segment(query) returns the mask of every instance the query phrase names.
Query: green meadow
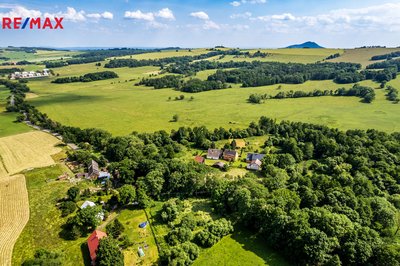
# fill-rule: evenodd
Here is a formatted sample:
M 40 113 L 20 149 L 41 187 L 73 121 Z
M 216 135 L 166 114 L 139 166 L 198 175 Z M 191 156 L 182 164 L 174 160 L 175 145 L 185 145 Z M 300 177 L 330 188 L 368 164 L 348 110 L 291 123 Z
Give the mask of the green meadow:
M 261 265 L 280 266 L 285 266 L 290 265 L 279 255 L 266 246 L 262 238 L 255 235 L 245 230 L 236 230 L 233 234 L 225 237 L 219 242 L 210 248 L 201 253 L 198 259 L 194 262 L 193 266 L 216 266 L 220 265 L 229 266 L 257 266 Z
M 345 62 L 360 63 L 364 68 L 368 65 L 380 61 L 371 61 L 370 58 L 375 55 L 378 55 L 385 54 L 397 51 L 400 51 L 400 48 L 364 48 L 362 49 L 347 49 L 342 53 L 340 57 L 329 60 L 329 62 Z
M 0 137 L 4 137 L 6 136 L 13 135 L 30 131 L 31 129 L 27 126 L 25 124 L 17 123 L 15 122 L 16 118 L 16 114 L 14 113 L 9 113 L 5 112 L 5 108 L 7 100 L 7 98 L 9 95 L 9 91 L 4 86 L 0 86 Z
M 274 95 L 278 93 L 278 85 L 250 88 L 241 88 L 238 84 L 229 89 L 191 94 L 168 89 L 155 90 L 153 88 L 135 85 L 140 79 L 158 71 L 158 67 L 140 67 L 138 68 L 121 68 L 113 69 L 120 77 L 116 79 L 84 83 L 56 84 L 50 83 L 51 79 L 31 80 L 29 85 L 33 93 L 40 97 L 28 99 L 31 103 L 55 120 L 67 125 L 76 126 L 85 128 L 92 127 L 103 128 L 117 135 L 127 134 L 133 131 L 146 132 L 175 129 L 181 126 L 197 126 L 204 125 L 210 128 L 222 127 L 231 128 L 244 128 L 252 121 L 256 120 L 261 116 L 266 116 L 280 120 L 300 121 L 321 124 L 342 129 L 363 129 L 374 128 L 389 132 L 400 130 L 400 118 L 397 114 L 400 109 L 400 105 L 393 104 L 385 99 L 385 90 L 376 89 L 376 100 L 370 104 L 361 103 L 359 98 L 353 97 L 327 97 L 269 100 L 262 104 L 251 104 L 246 101 L 251 93 L 269 94 Z M 341 87 L 350 88 L 352 84 L 340 85 L 330 81 L 309 81 L 303 84 L 295 85 L 283 84 L 281 90 L 298 90 L 311 91 L 316 89 L 325 90 L 334 90 Z M 97 67 L 93 64 L 83 64 L 54 69 L 61 76 L 71 76 L 104 70 L 103 66 Z M 204 79 L 215 70 L 209 70 L 196 74 L 200 78 Z M 365 81 L 360 83 L 376 88 L 380 85 L 369 81 Z M 184 94 L 185 100 L 175 102 L 174 97 Z M 179 122 L 170 122 L 174 114 L 179 114 Z M 398 84 L 399 80 L 393 80 L 393 85 Z
M 8 60 L 0 60 L 0 64 L 2 62 L 9 62 L 9 61 L 13 62 L 27 60 L 25 61 L 36 62 L 48 60 L 54 60 L 62 58 L 67 58 L 80 53 L 80 52 L 65 51 L 53 50 L 50 51 L 46 50 L 39 50 L 38 49 L 36 53 L 27 53 L 23 51 L 11 51 L 3 49 L 0 49 L 0 57 L 6 57 L 10 59 Z
M 111 70 L 117 72 L 120 78 L 84 83 L 56 84 L 50 83 L 55 77 L 28 81 L 32 91 L 27 100 L 55 120 L 67 125 L 78 126 L 83 128 L 94 127 L 105 129 L 116 135 L 128 134 L 133 131 L 146 132 L 175 129 L 181 126 L 197 126 L 204 125 L 208 127 L 244 128 L 252 121 L 256 120 L 261 116 L 266 116 L 280 120 L 300 121 L 321 124 L 342 129 L 363 129 L 374 128 L 388 132 L 400 131 L 400 118 L 397 114 L 400 108 L 398 104 L 393 104 L 385 99 L 385 90 L 376 89 L 376 100 L 371 104 L 361 103 L 358 97 L 327 97 L 269 100 L 262 104 L 251 104 L 246 101 L 250 94 L 255 93 L 275 95 L 279 92 L 278 85 L 250 88 L 241 88 L 238 84 L 229 89 L 191 94 L 168 89 L 156 90 L 152 88 L 134 85 L 142 79 L 159 72 L 159 67 L 148 67 L 105 69 L 106 60 L 96 67 L 94 63 L 68 66 L 53 69 L 58 77 L 77 76 L 92 72 Z M 342 56 L 331 61 L 344 61 L 359 62 L 365 65 L 371 56 L 397 50 L 395 49 L 372 48 L 347 50 L 337 49 L 259 49 L 270 54 L 265 58 L 249 58 L 229 56 L 209 58 L 209 60 L 227 61 L 232 60 L 256 60 L 309 63 L 319 61 L 334 53 L 340 53 Z M 352 84 L 340 85 L 330 81 L 309 81 L 303 84 L 295 85 L 282 84 L 281 90 L 335 90 L 341 87 L 349 88 Z M 197 55 L 209 52 L 209 49 L 194 49 L 192 50 L 171 50 L 135 55 L 131 58 L 140 59 L 150 58 L 154 59 L 175 56 Z M 0 113 L 0 136 L 30 130 L 26 126 L 13 123 L 14 115 Z M 205 79 L 217 70 L 208 70 L 197 73 L 196 78 Z M 26 56 L 47 56 L 63 51 L 41 51 L 37 54 L 27 54 Z M 30 70 L 40 70 L 44 65 L 21 66 Z M 362 84 L 377 88 L 379 84 L 365 80 Z M 6 92 L 0 90 L 0 96 L 3 100 L 0 106 L 4 108 Z M 394 87 L 400 88 L 400 78 L 390 82 Z M 179 117 L 178 122 L 169 122 L 176 113 Z M 184 95 L 185 99 L 181 101 L 174 100 L 178 95 Z M 257 52 L 258 48 L 244 51 Z
M 74 185 L 69 182 L 54 181 L 56 177 L 67 171 L 66 167 L 61 165 L 57 165 L 49 167 L 36 169 L 25 173 L 27 189 L 28 190 L 30 210 L 30 218 L 28 223 L 19 237 L 14 247 L 12 261 L 14 265 L 20 265 L 27 259 L 33 257 L 34 253 L 37 249 L 43 248 L 64 253 L 63 260 L 64 265 L 87 265 L 88 253 L 86 245 L 86 237 L 71 241 L 64 240 L 60 236 L 61 227 L 66 221 L 68 217 L 61 217 L 61 211 L 56 207 L 57 201 L 65 197 L 67 190 Z

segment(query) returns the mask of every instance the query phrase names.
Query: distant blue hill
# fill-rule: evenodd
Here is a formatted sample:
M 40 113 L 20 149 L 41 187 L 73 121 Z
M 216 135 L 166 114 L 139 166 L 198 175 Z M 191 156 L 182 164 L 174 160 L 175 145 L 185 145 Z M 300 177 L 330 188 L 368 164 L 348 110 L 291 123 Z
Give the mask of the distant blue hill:
M 301 44 L 299 44 L 291 45 L 285 48 L 325 48 L 321 46 L 314 42 L 309 41 Z

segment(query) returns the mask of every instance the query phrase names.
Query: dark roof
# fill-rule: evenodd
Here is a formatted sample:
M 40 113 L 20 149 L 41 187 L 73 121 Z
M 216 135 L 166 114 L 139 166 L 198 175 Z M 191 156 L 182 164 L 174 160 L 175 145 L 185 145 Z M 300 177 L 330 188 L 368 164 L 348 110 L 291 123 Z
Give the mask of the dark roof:
M 88 172 L 89 176 L 96 175 L 100 174 L 99 173 L 99 166 L 97 162 L 93 160 L 92 160 L 88 168 Z
M 224 152 L 224 156 L 236 156 L 237 152 L 238 151 L 232 150 L 225 150 Z
M 218 157 L 218 159 L 221 155 L 222 153 L 222 150 L 216 149 L 208 149 L 208 151 L 207 156 L 212 157 Z
M 213 167 L 223 168 L 225 164 L 221 162 L 217 162 L 213 164 Z
M 257 160 L 257 159 L 261 161 L 265 155 L 265 154 L 252 153 L 248 153 L 246 159 L 246 161 L 253 161 Z

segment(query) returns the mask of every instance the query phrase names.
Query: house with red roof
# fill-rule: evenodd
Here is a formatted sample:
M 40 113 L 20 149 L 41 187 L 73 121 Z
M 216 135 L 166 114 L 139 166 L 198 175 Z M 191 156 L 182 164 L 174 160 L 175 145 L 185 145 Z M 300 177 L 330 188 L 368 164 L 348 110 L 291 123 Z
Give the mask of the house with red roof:
M 100 239 L 107 237 L 107 234 L 104 232 L 97 230 L 95 230 L 89 237 L 87 241 L 89 251 L 91 260 L 92 261 L 92 265 L 95 265 L 98 247 L 99 245 Z
M 195 156 L 194 161 L 200 164 L 204 164 L 205 162 L 205 158 L 201 156 Z

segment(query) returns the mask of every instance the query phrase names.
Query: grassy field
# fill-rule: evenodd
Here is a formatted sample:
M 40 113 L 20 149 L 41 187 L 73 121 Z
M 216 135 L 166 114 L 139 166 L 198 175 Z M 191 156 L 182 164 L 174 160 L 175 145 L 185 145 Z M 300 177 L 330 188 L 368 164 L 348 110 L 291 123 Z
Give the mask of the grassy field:
M 2 62 L 14 62 L 26 60 L 27 61 L 33 62 L 37 62 L 47 60 L 54 60 L 62 58 L 67 58 L 80 53 L 81 52 L 69 51 L 57 51 L 37 50 L 37 53 L 27 53 L 23 51 L 11 51 L 5 50 L 3 49 L 1 54 L 0 52 L 0 57 L 4 57 L 11 58 L 8 60 L 0 60 L 0 64 Z
M 257 237 L 245 230 L 237 230 L 233 234 L 225 237 L 219 242 L 209 249 L 203 251 L 193 265 L 196 266 L 239 266 L 252 266 L 259 265 L 282 266 L 290 265 L 278 254 L 267 247 L 261 238 Z
M 59 143 L 59 140 L 52 136 L 46 133 L 38 131 L 33 131 L 31 132 L 0 138 L 0 156 L 1 160 L 0 169 L 0 177 L 17 173 L 28 168 L 38 167 L 42 167 L 54 164 L 54 162 L 51 156 L 61 151 L 61 148 L 55 146 Z
M 192 94 L 184 93 L 169 89 L 155 90 L 150 87 L 134 86 L 140 79 L 158 71 L 158 67 L 141 67 L 137 68 L 119 68 L 110 70 L 117 72 L 120 77 L 116 79 L 86 83 L 58 84 L 50 83 L 54 78 L 28 81 L 33 93 L 29 95 L 28 100 L 53 119 L 67 125 L 83 127 L 83 128 L 94 127 L 105 129 L 116 135 L 128 134 L 133 131 L 150 132 L 163 129 L 168 131 L 183 126 L 195 126 L 204 125 L 208 127 L 243 128 L 263 115 L 280 120 L 300 121 L 326 125 L 346 130 L 357 128 L 363 129 L 374 128 L 389 132 L 400 130 L 400 118 L 397 114 L 400 107 L 387 101 L 383 90 L 376 90 L 377 96 L 373 104 L 363 104 L 358 97 L 327 97 L 275 100 L 270 100 L 263 104 L 257 105 L 247 103 L 248 96 L 252 93 L 267 93 L 273 95 L 278 94 L 277 85 L 252 88 L 241 88 L 237 84 L 230 89 Z M 314 62 L 323 59 L 336 52 L 343 53 L 343 50 L 327 49 L 260 49 L 272 54 L 264 60 L 275 60 L 285 62 Z M 298 85 L 282 85 L 282 90 L 298 90 L 311 91 L 315 89 L 326 90 L 334 90 L 340 87 L 349 87 L 353 84 L 342 85 L 336 84 L 331 81 L 311 81 Z M 390 49 L 358 49 L 348 50 L 336 60 L 362 62 L 369 59 L 372 55 L 393 51 Z M 86 73 L 106 70 L 103 66 L 97 67 L 92 63 L 90 64 L 74 65 L 53 69 L 60 77 L 81 75 Z M 180 55 L 199 54 L 207 52 L 205 48 L 192 50 L 166 51 L 131 56 L 138 59 L 166 57 Z M 205 79 L 216 70 L 208 70 L 197 73 L 198 78 Z M 186 100 L 176 102 L 173 98 L 183 94 Z M 361 83 L 377 88 L 378 84 L 368 81 Z M 176 113 L 180 117 L 178 122 L 169 122 Z M 390 82 L 399 87 L 400 79 Z M 247 60 L 251 58 L 236 58 L 234 60 Z M 221 60 L 230 60 L 227 56 Z M 2 134 L 10 134 L 13 132 L 5 132 Z M 195 100 L 188 100 L 193 96 Z
M 36 169 L 25 173 L 26 179 L 26 183 L 29 196 L 30 219 L 16 243 L 13 252 L 13 256 L 12 265 L 19 265 L 27 259 L 32 257 L 36 249 L 43 248 L 60 252 L 64 255 L 63 259 L 64 265 L 84 265 L 84 259 L 82 254 L 86 254 L 86 238 L 81 238 L 74 241 L 67 241 L 60 238 L 59 234 L 61 230 L 60 227 L 66 222 L 67 218 L 62 218 L 60 212 L 56 206 L 57 201 L 65 196 L 67 191 L 73 184 L 66 182 L 60 182 L 53 180 L 58 176 L 66 171 L 65 167 L 58 165 Z
M 125 265 L 153 265 L 157 263 L 158 257 L 158 252 L 155 240 L 151 232 L 151 225 L 149 225 L 143 229 L 138 226 L 141 223 L 147 221 L 146 215 L 144 210 L 133 210 L 125 209 L 120 212 L 117 217 L 122 224 L 123 224 L 125 228 L 124 233 L 134 244 L 130 247 L 125 250 L 124 249 Z M 145 256 L 140 258 L 138 255 L 138 248 L 142 246 L 144 253 L 145 251 Z M 146 249 L 144 246 L 146 243 L 148 246 Z
M 219 60 L 218 57 L 211 58 L 210 60 L 214 59 L 220 61 L 225 62 L 233 60 L 234 61 L 252 61 L 256 60 L 261 61 L 271 61 L 287 63 L 289 62 L 304 63 L 313 63 L 318 61 L 322 61 L 330 55 L 337 53 L 343 53 L 343 49 L 253 49 L 251 50 L 242 50 L 244 51 L 248 51 L 252 54 L 258 51 L 264 52 L 269 54 L 269 56 L 262 58 L 249 58 L 241 57 L 235 58 L 235 56 L 225 56 L 223 59 Z
M 362 129 L 375 128 L 389 132 L 400 130 L 400 118 L 397 114 L 400 107 L 391 103 L 385 99 L 384 91 L 378 89 L 376 100 L 371 104 L 362 104 L 359 98 L 351 97 L 327 97 L 275 100 L 269 100 L 264 104 L 256 105 L 247 103 L 248 96 L 252 93 L 267 93 L 273 95 L 278 94 L 277 85 L 252 88 L 241 88 L 237 85 L 230 89 L 193 94 L 183 93 L 169 89 L 155 90 L 149 87 L 133 86 L 139 79 L 158 69 L 154 67 L 112 69 L 120 75 L 118 79 L 88 83 L 60 84 L 52 84 L 47 80 L 30 81 L 31 90 L 40 97 L 29 99 L 32 103 L 55 120 L 67 125 L 83 127 L 96 127 L 108 130 L 114 134 L 121 135 L 134 131 L 145 132 L 151 132 L 155 130 L 169 130 L 183 126 L 193 126 L 204 125 L 210 128 L 220 127 L 231 128 L 242 128 L 263 115 L 273 118 L 322 124 L 343 129 L 361 128 Z M 330 89 L 334 90 L 340 87 L 349 87 L 353 84 L 342 85 L 336 84 L 331 81 L 311 81 L 298 85 L 282 85 L 282 90 L 298 90 L 311 91 L 315 89 Z M 76 75 L 96 71 L 94 64 L 63 67 L 56 70 L 61 76 Z M 167 100 L 182 94 L 187 98 L 182 101 Z M 174 123 L 169 121 L 175 113 L 181 117 L 178 122 Z M 376 83 L 366 81 L 361 83 L 378 88 Z M 207 74 L 199 73 L 198 76 L 205 78 Z M 188 100 L 192 95 L 195 100 Z
M 343 54 L 339 57 L 328 61 L 331 62 L 345 62 L 360 63 L 364 67 L 375 62 L 380 62 L 378 61 L 372 61 L 370 60 L 372 56 L 376 55 L 380 55 L 390 53 L 396 51 L 400 51 L 400 48 L 364 48 L 360 49 L 346 49 Z
M 0 177 L 0 265 L 6 266 L 11 265 L 12 253 L 14 245 L 27 222 L 29 218 L 29 212 L 28 193 L 26 187 L 24 175 L 16 175 L 11 177 Z
M 9 95 L 9 90 L 4 87 L 5 86 L 0 86 L 0 138 L 3 137 L 20 133 L 31 131 L 29 127 L 24 124 L 14 122 L 16 118 L 16 114 L 14 113 L 9 113 L 5 112 L 5 108 L 7 100 L 7 98 Z

